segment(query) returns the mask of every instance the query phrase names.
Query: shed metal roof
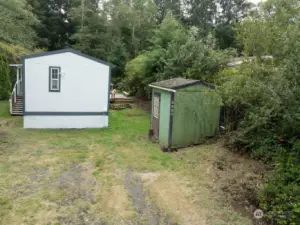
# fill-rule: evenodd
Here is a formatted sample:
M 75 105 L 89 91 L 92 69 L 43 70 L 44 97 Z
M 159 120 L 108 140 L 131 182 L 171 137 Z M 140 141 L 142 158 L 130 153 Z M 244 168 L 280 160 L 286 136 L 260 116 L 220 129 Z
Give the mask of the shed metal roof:
M 214 85 L 198 80 L 187 79 L 179 77 L 175 78 L 152 83 L 148 86 L 153 87 L 166 89 L 175 90 L 183 88 L 190 86 L 201 84 L 210 88 L 214 88 Z

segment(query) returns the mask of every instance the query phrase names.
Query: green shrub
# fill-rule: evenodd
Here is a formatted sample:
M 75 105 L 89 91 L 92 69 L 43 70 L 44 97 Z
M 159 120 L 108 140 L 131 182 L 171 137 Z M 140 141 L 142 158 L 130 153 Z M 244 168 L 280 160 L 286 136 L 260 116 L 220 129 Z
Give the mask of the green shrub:
M 10 75 L 9 66 L 6 57 L 2 55 L 0 55 L 0 100 L 5 100 L 9 99 L 11 90 L 11 86 Z
M 261 194 L 260 200 L 262 208 L 267 212 L 266 216 L 272 221 L 282 225 L 289 224 L 297 225 L 300 224 L 300 141 L 296 141 L 294 145 L 291 150 L 282 149 L 278 154 L 275 174 L 270 178 Z

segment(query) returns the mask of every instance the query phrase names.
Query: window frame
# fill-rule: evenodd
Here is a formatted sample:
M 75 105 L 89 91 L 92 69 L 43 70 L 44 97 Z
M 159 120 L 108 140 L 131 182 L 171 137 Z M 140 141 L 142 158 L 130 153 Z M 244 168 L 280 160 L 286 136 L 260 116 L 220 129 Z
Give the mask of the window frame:
M 60 92 L 61 90 L 61 67 L 57 66 L 50 66 L 49 69 L 49 92 Z M 57 77 L 58 75 L 57 79 L 53 79 L 52 76 L 52 70 L 55 69 L 58 71 Z M 53 89 L 52 82 L 53 80 L 57 80 L 58 82 L 58 87 L 57 89 Z

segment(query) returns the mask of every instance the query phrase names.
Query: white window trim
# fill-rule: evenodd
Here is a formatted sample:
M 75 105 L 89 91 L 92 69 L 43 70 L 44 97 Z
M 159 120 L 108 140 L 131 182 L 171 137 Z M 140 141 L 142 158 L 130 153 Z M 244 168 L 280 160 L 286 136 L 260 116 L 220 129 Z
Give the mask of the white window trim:
M 61 86 L 61 68 L 57 66 L 50 66 L 49 69 L 49 92 L 60 92 Z M 58 73 L 58 77 L 56 78 L 54 78 L 52 77 L 54 69 L 55 71 L 56 69 Z M 57 88 L 53 88 L 53 84 L 52 86 L 54 80 L 58 82 L 58 84 Z

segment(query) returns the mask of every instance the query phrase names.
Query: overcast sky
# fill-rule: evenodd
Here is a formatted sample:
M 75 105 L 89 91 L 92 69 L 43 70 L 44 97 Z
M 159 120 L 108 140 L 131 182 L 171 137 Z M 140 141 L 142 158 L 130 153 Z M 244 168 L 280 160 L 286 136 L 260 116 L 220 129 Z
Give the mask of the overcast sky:
M 256 3 L 254 4 L 259 3 L 262 1 L 260 0 L 248 0 L 251 2 Z

